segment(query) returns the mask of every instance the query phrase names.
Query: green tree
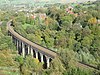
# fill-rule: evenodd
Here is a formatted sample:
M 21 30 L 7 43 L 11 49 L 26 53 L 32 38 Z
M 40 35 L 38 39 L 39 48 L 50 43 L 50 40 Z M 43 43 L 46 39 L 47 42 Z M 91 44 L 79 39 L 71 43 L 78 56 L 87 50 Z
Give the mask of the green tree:
M 22 70 L 23 68 L 22 67 L 24 63 L 24 60 L 22 56 L 17 56 L 15 59 L 17 63 L 18 61 L 19 65 L 20 74 L 23 75 L 23 71 Z
M 55 57 L 57 58 L 53 59 L 52 63 L 51 61 L 50 73 L 51 71 L 50 75 L 63 75 L 63 74 L 65 70 L 64 66 L 59 58 L 60 57 Z
M 60 59 L 62 62 L 66 70 L 67 69 L 68 69 L 72 67 L 75 67 L 76 62 L 75 53 L 71 50 L 65 49 L 67 50 L 61 50 L 59 51 Z

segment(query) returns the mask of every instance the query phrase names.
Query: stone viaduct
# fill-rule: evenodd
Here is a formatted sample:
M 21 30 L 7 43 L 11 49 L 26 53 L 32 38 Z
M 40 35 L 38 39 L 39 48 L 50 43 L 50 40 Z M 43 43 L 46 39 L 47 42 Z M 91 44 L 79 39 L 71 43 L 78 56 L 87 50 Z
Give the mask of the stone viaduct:
M 34 43 L 23 37 L 13 30 L 13 27 L 10 25 L 12 25 L 11 20 L 8 22 L 7 23 L 8 36 L 9 34 L 12 38 L 13 43 L 15 44 L 19 54 L 23 56 L 24 58 L 26 55 L 30 55 L 29 54 L 34 58 L 38 59 L 39 61 L 44 63 L 45 68 L 49 68 L 50 67 L 50 63 L 52 59 L 56 57 L 58 55 L 53 51 L 51 51 L 51 50 L 41 46 L 35 43 Z

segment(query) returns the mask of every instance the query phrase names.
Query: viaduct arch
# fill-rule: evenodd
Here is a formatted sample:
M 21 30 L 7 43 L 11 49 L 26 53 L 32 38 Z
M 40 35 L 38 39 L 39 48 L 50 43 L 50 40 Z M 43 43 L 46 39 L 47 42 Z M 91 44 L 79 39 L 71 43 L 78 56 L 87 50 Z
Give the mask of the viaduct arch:
M 20 35 L 16 32 L 14 31 L 12 26 L 10 25 L 12 25 L 11 21 L 13 20 L 11 20 L 7 22 L 7 25 L 8 35 L 10 35 L 14 44 L 15 44 L 19 54 L 23 56 L 24 57 L 29 54 L 31 54 L 31 56 L 37 59 L 41 62 L 44 62 L 44 68 L 49 68 L 50 67 L 50 63 L 52 59 L 54 59 L 57 55 L 57 53 L 53 51 L 51 51 L 51 50 L 41 46 L 28 40 Z M 97 71 L 100 70 L 96 67 L 89 64 L 84 63 L 79 61 L 78 64 L 80 64 L 82 66 L 97 70 Z
M 54 52 L 48 49 L 37 44 L 30 41 L 23 37 L 13 30 L 13 27 L 10 25 L 12 25 L 11 21 L 13 20 L 11 20 L 7 22 L 7 26 L 8 34 L 9 35 L 12 37 L 12 40 L 16 47 L 18 51 L 18 53 L 24 57 L 29 54 L 31 54 L 31 56 L 37 59 L 41 62 L 44 62 L 45 67 L 43 68 L 49 68 L 50 66 L 50 61 L 58 55 Z

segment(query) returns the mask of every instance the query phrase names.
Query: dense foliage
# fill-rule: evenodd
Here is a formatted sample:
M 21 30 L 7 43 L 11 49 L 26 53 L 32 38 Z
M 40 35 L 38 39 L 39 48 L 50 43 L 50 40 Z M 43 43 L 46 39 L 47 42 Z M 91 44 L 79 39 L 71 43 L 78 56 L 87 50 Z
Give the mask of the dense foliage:
M 4 51 L 8 49 L 15 50 L 15 48 L 9 36 L 7 36 L 7 32 L 5 27 L 6 23 L 5 21 L 7 21 L 12 18 L 14 23 L 14 30 L 24 37 L 30 40 L 31 41 L 36 43 L 53 50 L 57 52 L 58 53 L 58 57 L 57 57 L 51 62 L 51 66 L 50 69 L 48 69 L 44 70 L 42 67 L 43 63 L 41 63 L 36 59 L 31 58 L 29 54 L 24 60 L 23 57 L 19 56 L 13 58 L 8 60 L 7 59 L 10 57 L 4 58 L 3 59 L 7 60 L 8 62 L 10 64 L 7 64 L 7 62 L 3 64 L 1 64 L 5 61 L 0 58 L 0 66 L 4 65 L 4 64 L 8 66 L 8 65 L 15 66 L 17 65 L 18 69 L 19 67 L 20 74 L 25 75 L 29 75 L 33 73 L 37 74 L 38 75 L 42 74 L 43 75 L 99 75 L 100 73 L 100 72 L 94 69 L 88 68 L 87 67 L 80 64 L 79 62 L 80 62 L 92 65 L 96 67 L 100 68 L 100 24 L 99 19 L 100 21 L 100 6 L 99 4 L 100 2 L 95 2 L 87 4 L 85 3 L 77 5 L 76 5 L 70 10 L 74 13 L 72 14 L 67 12 L 66 9 L 67 9 L 69 5 L 56 5 L 56 4 L 51 6 L 46 9 L 40 10 L 36 10 L 38 11 L 34 13 L 35 14 L 39 15 L 36 18 L 34 18 L 30 15 L 27 16 L 26 12 L 16 12 L 18 13 L 10 12 L 0 12 L 0 20 L 5 22 L 2 23 L 0 34 L 1 34 L 0 39 L 0 49 L 1 51 L 5 50 Z M 40 14 L 46 14 L 46 19 L 42 18 L 39 16 L 40 12 L 42 13 Z M 4 54 L 1 54 L 1 56 L 3 57 Z M 15 65 L 13 62 L 17 62 L 16 63 Z M 11 63 L 12 61 L 12 65 L 9 62 L 10 61 Z M 33 13 L 30 13 L 28 14 L 33 14 Z

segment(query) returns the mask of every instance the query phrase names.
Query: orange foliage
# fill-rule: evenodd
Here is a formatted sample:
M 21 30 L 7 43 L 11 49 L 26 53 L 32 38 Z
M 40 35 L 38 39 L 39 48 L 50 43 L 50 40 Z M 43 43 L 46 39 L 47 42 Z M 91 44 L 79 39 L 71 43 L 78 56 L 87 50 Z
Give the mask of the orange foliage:
M 91 24 L 96 24 L 97 23 L 97 19 L 96 18 L 92 18 L 88 20 L 88 23 Z

